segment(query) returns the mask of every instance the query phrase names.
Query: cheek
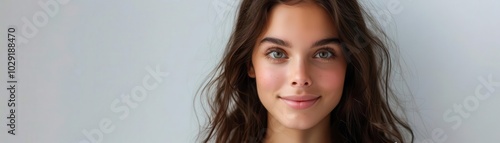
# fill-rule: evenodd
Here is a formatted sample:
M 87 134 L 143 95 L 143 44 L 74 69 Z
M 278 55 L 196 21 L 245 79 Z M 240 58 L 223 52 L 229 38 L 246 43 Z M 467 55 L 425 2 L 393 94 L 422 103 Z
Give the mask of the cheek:
M 285 80 L 285 78 L 282 70 L 278 68 L 274 67 L 267 66 L 263 66 L 261 67 L 256 67 L 255 71 L 256 75 L 257 88 L 259 95 L 268 96 L 272 97 L 272 95 L 275 95 L 283 85 Z
M 316 85 L 321 89 L 324 95 L 341 96 L 344 84 L 345 76 L 345 70 L 341 69 L 340 69 L 335 70 L 323 71 L 318 71 L 316 75 L 317 80 L 315 80 Z

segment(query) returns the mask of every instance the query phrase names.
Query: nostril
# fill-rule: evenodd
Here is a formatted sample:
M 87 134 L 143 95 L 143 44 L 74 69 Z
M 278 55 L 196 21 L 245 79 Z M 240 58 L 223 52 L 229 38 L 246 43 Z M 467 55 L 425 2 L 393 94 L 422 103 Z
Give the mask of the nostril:
M 309 82 L 305 82 L 301 83 L 303 82 L 300 83 L 296 82 L 292 82 L 292 85 L 296 86 L 294 85 L 303 86 L 309 86 Z

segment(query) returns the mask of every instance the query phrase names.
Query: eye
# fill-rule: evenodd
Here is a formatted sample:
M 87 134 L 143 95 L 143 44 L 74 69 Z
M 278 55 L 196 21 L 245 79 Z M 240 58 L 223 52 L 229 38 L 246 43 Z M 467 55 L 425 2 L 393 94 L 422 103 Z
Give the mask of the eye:
M 314 57 L 316 58 L 327 59 L 333 58 L 335 56 L 333 50 L 329 48 L 325 48 L 318 51 Z
M 275 49 L 267 53 L 267 56 L 273 59 L 279 59 L 286 58 L 286 55 L 283 51 Z

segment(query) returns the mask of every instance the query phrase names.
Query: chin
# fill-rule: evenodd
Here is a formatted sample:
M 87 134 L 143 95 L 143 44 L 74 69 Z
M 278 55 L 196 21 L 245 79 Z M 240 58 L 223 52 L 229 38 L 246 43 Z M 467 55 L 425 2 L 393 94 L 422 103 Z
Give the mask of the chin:
M 284 118 L 280 120 L 278 120 L 281 124 L 287 128 L 291 129 L 300 130 L 307 130 L 312 128 L 320 123 L 321 119 L 313 119 L 309 116 L 310 117 L 300 118 Z
M 290 129 L 299 130 L 308 130 L 314 127 L 314 125 L 312 124 L 297 124 L 293 123 L 295 124 L 286 125 L 284 126 Z

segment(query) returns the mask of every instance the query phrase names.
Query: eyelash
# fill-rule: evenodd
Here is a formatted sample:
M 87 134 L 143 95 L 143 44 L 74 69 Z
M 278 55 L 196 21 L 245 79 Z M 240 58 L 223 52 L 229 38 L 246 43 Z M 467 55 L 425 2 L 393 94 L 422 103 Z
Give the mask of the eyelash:
M 281 58 L 275 58 L 271 57 L 272 52 L 273 53 L 280 52 L 287 58 L 286 56 L 287 56 L 285 52 L 280 48 L 276 47 L 273 47 L 269 48 L 265 55 L 266 57 L 267 58 L 273 61 L 274 62 L 279 62 L 284 59 Z
M 329 53 L 330 54 L 332 54 L 327 58 L 321 58 L 319 59 L 327 60 L 331 60 L 335 59 L 337 55 L 336 55 L 335 51 L 331 48 L 327 47 L 322 47 L 324 48 L 321 48 L 317 51 L 319 52 L 316 52 L 315 57 L 315 58 L 319 58 L 320 57 L 316 57 L 316 55 L 317 55 L 321 52 L 325 52 L 325 51 Z
M 272 47 L 270 48 L 269 48 L 265 55 L 266 55 L 266 59 L 267 58 L 274 61 L 275 62 L 279 62 L 284 59 L 286 59 L 288 58 L 286 52 L 280 48 L 278 47 Z M 321 48 L 314 54 L 314 58 L 319 58 L 320 60 L 329 61 L 335 59 L 337 56 L 335 52 L 332 48 L 328 47 L 324 47 L 322 48 Z M 272 53 L 276 53 L 277 52 L 281 52 L 286 57 L 282 58 L 275 58 L 271 56 Z M 317 56 L 317 55 L 322 52 L 328 52 L 330 54 L 328 58 L 321 58 Z

